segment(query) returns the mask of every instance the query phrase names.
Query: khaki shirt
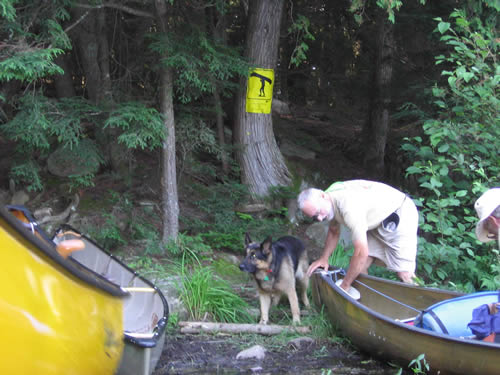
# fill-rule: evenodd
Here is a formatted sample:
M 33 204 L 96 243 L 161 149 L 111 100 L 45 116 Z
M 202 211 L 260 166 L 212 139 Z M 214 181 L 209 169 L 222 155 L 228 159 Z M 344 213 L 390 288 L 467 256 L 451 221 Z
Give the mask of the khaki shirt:
M 329 195 L 332 201 L 334 208 L 334 221 L 347 227 L 351 230 L 353 241 L 358 240 L 362 240 L 366 241 L 366 232 L 379 226 L 385 218 L 398 209 L 405 202 L 406 195 L 400 191 L 388 185 L 378 182 L 363 180 L 350 180 L 352 181 L 339 182 L 332 184 L 326 191 Z

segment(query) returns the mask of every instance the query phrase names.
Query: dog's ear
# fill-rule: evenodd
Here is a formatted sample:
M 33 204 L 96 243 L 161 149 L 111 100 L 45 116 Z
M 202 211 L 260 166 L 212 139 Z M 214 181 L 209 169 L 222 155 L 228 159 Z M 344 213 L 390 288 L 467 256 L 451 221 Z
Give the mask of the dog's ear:
M 245 233 L 245 246 L 248 246 L 252 241 L 249 234 L 247 233 L 249 232 Z
M 267 255 L 271 253 L 272 249 L 272 240 L 271 236 L 268 236 L 261 245 L 261 246 L 263 253 Z

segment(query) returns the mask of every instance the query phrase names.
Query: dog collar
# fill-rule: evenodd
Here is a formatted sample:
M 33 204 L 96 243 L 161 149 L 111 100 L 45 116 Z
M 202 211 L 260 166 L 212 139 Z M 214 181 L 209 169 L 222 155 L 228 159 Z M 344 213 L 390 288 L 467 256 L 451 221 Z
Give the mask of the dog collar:
M 268 269 L 266 272 L 269 274 L 273 273 L 272 272 L 272 269 Z M 264 279 L 264 281 L 269 281 L 269 278 L 267 274 Z

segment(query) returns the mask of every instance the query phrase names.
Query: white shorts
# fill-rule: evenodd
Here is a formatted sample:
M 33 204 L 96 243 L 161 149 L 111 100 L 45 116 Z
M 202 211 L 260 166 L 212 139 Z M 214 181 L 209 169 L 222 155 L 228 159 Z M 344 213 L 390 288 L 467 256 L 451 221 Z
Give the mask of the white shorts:
M 386 268 L 395 272 L 399 272 L 406 271 L 411 273 L 415 272 L 416 265 L 417 243 L 418 217 L 418 212 L 416 207 L 411 198 L 407 197 L 400 208 L 395 211 L 396 216 L 393 214 L 376 228 L 367 232 L 367 237 L 369 252 L 369 256 L 373 257 L 382 262 Z

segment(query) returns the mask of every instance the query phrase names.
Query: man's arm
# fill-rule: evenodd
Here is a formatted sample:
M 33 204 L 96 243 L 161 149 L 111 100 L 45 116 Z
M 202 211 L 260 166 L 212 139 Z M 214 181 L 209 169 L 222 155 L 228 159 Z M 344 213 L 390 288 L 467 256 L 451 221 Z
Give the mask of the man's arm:
M 340 224 L 334 221 L 332 221 L 329 226 L 322 255 L 321 257 L 310 265 L 307 272 L 307 275 L 310 276 L 316 268 L 321 267 L 326 270 L 328 270 L 328 259 L 335 249 L 337 245 L 339 239 L 340 233 Z
M 354 252 L 351 258 L 349 267 L 346 275 L 342 282 L 341 287 L 345 290 L 349 290 L 352 283 L 357 277 L 361 273 L 365 271 L 365 266 L 368 259 L 368 243 L 364 240 L 356 240 L 353 242 L 354 248 Z

